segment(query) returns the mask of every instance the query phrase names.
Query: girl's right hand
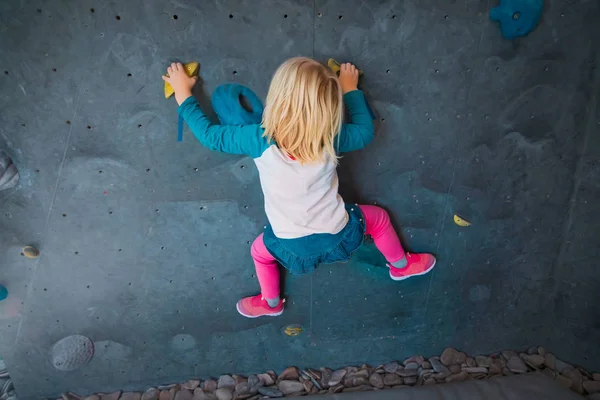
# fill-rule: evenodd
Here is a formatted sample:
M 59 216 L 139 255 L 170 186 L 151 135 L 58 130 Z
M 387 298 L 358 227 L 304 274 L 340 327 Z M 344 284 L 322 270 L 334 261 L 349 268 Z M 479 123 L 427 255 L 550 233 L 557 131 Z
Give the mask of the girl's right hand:
M 353 64 L 349 63 L 345 63 L 340 66 L 339 80 L 344 94 L 352 91 L 357 90 L 358 80 L 359 76 L 359 72 L 357 68 Z

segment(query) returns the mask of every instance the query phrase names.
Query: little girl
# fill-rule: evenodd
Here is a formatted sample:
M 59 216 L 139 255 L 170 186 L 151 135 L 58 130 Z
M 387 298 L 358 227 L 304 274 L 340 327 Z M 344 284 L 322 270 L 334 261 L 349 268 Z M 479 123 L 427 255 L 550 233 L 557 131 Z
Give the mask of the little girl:
M 284 308 L 280 293 L 280 276 L 278 262 L 294 274 L 312 273 L 319 264 L 346 261 L 362 243 L 365 234 L 371 235 L 376 246 L 388 261 L 389 274 L 394 281 L 428 273 L 434 267 L 436 260 L 431 254 L 406 254 L 385 210 L 375 206 L 346 205 L 338 192 L 338 178 L 337 174 L 338 154 L 361 149 L 372 140 L 374 133 L 372 121 L 363 93 L 357 89 L 359 72 L 351 63 L 343 64 L 338 77 L 323 65 L 309 58 L 299 57 L 287 60 L 276 70 L 270 85 L 261 124 L 240 126 L 228 125 L 213 125 L 202 111 L 191 90 L 197 79 L 188 77 L 180 63 L 173 63 L 168 69 L 168 76 L 162 78 L 173 86 L 179 112 L 199 141 L 211 150 L 252 156 L 258 168 L 269 224 L 253 243 L 251 252 L 262 294 L 241 299 L 236 306 L 241 315 L 250 318 L 281 315 Z M 344 103 L 349 111 L 349 123 L 342 124 Z

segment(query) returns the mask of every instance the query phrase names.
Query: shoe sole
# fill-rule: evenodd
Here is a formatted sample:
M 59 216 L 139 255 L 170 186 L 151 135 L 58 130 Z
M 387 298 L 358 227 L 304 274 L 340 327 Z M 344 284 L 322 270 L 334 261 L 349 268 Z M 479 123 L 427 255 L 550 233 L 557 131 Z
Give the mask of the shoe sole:
M 420 276 L 424 275 L 428 273 L 435 267 L 437 260 L 435 260 L 431 267 L 427 270 L 423 272 L 415 274 L 405 276 L 401 277 L 395 277 L 391 274 L 391 270 L 390 272 L 390 276 L 392 280 L 396 281 L 400 281 L 408 279 L 412 277 Z
M 270 314 L 257 315 L 255 316 L 245 314 L 240 310 L 239 306 L 240 305 L 236 303 L 236 308 L 239 314 L 247 318 L 251 318 L 252 319 L 261 317 L 266 316 L 270 316 L 272 317 L 279 316 L 283 313 L 283 309 L 280 311 L 276 313 Z

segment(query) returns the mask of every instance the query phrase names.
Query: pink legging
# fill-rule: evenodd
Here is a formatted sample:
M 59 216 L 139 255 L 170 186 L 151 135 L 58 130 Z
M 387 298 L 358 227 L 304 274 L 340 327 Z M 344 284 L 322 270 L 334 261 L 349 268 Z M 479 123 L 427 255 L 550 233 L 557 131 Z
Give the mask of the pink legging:
M 366 222 L 366 233 L 372 237 L 376 246 L 384 256 L 388 262 L 392 263 L 398 261 L 403 258 L 405 254 L 398 237 L 391 224 L 388 213 L 380 207 L 365 205 L 360 206 Z M 261 289 L 262 296 L 267 299 L 273 299 L 280 295 L 280 274 L 277 262 L 271 254 L 267 250 L 263 240 L 263 233 L 256 238 L 251 247 L 251 254 L 255 264 L 256 273 Z

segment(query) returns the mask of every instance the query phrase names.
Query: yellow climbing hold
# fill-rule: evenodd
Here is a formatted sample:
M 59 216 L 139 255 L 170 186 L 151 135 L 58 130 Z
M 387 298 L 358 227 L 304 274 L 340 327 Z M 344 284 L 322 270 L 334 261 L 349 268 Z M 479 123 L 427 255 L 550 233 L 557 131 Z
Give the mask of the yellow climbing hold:
M 294 337 L 295 336 L 297 336 L 301 334 L 303 330 L 301 326 L 297 325 L 290 325 L 285 327 L 284 332 L 286 335 Z
M 199 72 L 199 63 L 194 61 L 186 64 L 184 66 L 187 75 L 191 77 L 193 76 L 197 76 Z M 174 94 L 174 90 L 173 89 L 169 83 L 165 81 L 164 84 L 164 94 L 167 99 Z M 168 74 L 165 75 L 168 76 Z
M 38 257 L 40 253 L 39 254 L 39 250 L 32 246 L 26 246 L 22 248 L 22 253 L 25 257 L 34 259 Z
M 338 74 L 339 73 L 341 64 L 334 59 L 332 58 L 330 58 L 327 64 L 330 69 L 331 70 L 336 74 Z M 364 73 L 363 72 L 360 68 L 359 70 L 359 75 L 361 75 Z
M 471 225 L 471 222 L 468 221 L 462 218 L 455 214 L 453 218 L 456 225 L 463 227 L 466 227 Z

